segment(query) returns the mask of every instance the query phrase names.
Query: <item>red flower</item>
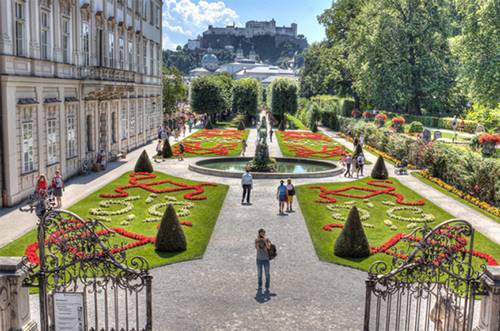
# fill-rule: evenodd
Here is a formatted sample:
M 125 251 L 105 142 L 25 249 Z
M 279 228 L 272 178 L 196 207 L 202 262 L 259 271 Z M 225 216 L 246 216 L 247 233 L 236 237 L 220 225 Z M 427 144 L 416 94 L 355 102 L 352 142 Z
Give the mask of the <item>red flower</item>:
M 393 118 L 392 119 L 392 123 L 400 125 L 406 124 L 404 123 L 406 122 L 404 117 L 395 117 Z
M 364 111 L 362 114 L 362 116 L 366 119 L 373 117 L 371 116 L 373 115 L 369 112 L 368 111 Z
M 351 113 L 351 115 L 353 118 L 357 118 L 360 117 L 361 113 L 357 110 L 353 110 Z
M 387 119 L 387 115 L 382 113 L 380 113 L 376 115 L 375 118 L 378 121 L 385 122 Z
M 495 145 L 500 144 L 500 134 L 494 134 L 490 135 L 486 134 L 484 134 L 479 137 L 479 143 L 482 145 L 486 143 L 487 142 L 491 142 L 495 144 Z

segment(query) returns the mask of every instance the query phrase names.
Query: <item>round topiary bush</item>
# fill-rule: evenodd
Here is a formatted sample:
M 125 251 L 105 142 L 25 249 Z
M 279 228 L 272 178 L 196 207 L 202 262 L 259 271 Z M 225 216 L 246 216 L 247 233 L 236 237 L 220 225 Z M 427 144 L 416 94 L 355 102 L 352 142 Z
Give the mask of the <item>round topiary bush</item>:
M 348 217 L 341 232 L 334 245 L 334 255 L 345 258 L 359 258 L 368 257 L 370 254 L 370 250 L 367 238 L 362 225 L 357 208 L 353 206 L 349 213 Z
M 187 250 L 187 244 L 186 239 L 180 224 L 174 208 L 172 204 L 169 204 L 162 218 L 159 229 L 157 235 L 155 245 L 155 250 L 162 252 L 179 252 Z
M 380 179 L 384 180 L 388 178 L 388 172 L 386 167 L 385 162 L 382 156 L 379 156 L 373 168 L 371 173 L 371 177 L 375 179 Z
M 173 154 L 169 141 L 169 139 L 165 139 L 163 143 L 162 153 L 162 157 L 165 158 L 169 158 L 173 156 Z
M 422 133 L 424 129 L 424 127 L 422 123 L 418 121 L 413 121 L 412 123 L 411 121 L 408 131 L 410 133 Z
M 151 162 L 146 150 L 143 150 L 143 151 L 140 156 L 136 162 L 134 169 L 135 172 L 144 172 L 153 173 L 154 170 Z

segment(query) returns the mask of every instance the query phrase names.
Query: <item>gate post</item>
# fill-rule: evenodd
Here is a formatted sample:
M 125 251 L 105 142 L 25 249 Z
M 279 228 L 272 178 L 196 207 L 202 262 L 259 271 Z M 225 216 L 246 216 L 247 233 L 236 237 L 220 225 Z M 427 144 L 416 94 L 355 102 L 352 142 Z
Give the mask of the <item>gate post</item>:
M 480 318 L 479 325 L 473 331 L 495 331 L 500 330 L 500 266 L 487 266 L 484 274 L 481 279 L 486 291 L 486 295 L 481 300 Z
M 31 320 L 29 300 L 28 288 L 22 286 L 23 281 L 26 276 L 25 272 L 22 268 L 23 264 L 22 257 L 0 257 L 0 331 L 20 330 L 27 331 L 33 331 L 37 330 L 37 326 L 35 322 Z
M 365 281 L 366 287 L 365 305 L 364 316 L 364 325 L 363 330 L 365 331 L 369 331 L 370 323 L 370 317 L 371 297 L 372 291 L 375 285 L 375 281 L 371 279 Z

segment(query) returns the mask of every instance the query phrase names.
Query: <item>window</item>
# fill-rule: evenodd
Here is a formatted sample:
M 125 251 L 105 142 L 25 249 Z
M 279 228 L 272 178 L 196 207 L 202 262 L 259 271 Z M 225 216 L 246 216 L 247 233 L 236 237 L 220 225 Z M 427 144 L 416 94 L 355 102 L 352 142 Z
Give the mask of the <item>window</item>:
M 71 158 L 77 156 L 76 128 L 76 118 L 75 109 L 76 105 L 71 105 L 67 107 L 69 107 L 69 111 L 66 118 L 67 142 L 67 158 Z
M 140 50 L 140 40 L 138 37 L 136 40 L 136 71 L 138 72 L 142 71 L 140 69 L 140 57 L 141 59 Z
M 112 112 L 111 117 L 111 138 L 112 144 L 115 144 L 117 141 L 117 125 L 116 112 Z
M 92 122 L 92 115 L 87 115 L 86 120 L 86 138 L 87 148 L 87 152 L 89 152 L 93 151 L 93 147 L 92 138 L 93 137 L 92 132 L 93 125 Z
M 123 36 L 120 36 L 119 41 L 119 59 L 120 67 L 121 69 L 125 69 L 124 64 L 124 40 Z
M 49 13 L 42 10 L 41 15 L 41 58 L 45 60 L 49 60 L 49 40 L 50 32 L 49 17 Z
M 58 141 L 57 136 L 57 106 L 47 106 L 47 151 L 48 159 L 47 161 L 49 165 L 56 163 L 58 161 L 57 150 Z
M 67 19 L 63 19 L 62 23 L 63 27 L 62 32 L 62 42 L 63 62 L 65 63 L 69 63 L 69 43 L 70 33 L 69 20 Z
M 22 161 L 22 172 L 26 173 L 30 172 L 34 170 L 34 142 L 33 121 L 32 117 L 33 113 L 32 109 L 28 108 L 22 110 L 21 134 L 22 142 L 21 151 Z
M 136 115 L 135 110 L 135 106 L 134 101 L 132 104 L 131 102 L 130 112 L 129 117 L 130 115 L 130 127 L 129 125 L 130 135 L 133 136 L 134 136 L 136 132 L 136 125 L 135 121 Z
M 85 66 L 89 66 L 90 64 L 90 43 L 89 30 L 89 26 L 88 22 L 83 22 L 82 25 L 82 47 L 83 63 L 81 63 Z
M 110 67 L 114 67 L 114 36 L 113 31 L 109 31 L 108 36 L 108 66 Z
M 147 46 L 145 41 L 143 44 L 143 71 L 141 71 L 145 74 L 147 74 Z
M 104 42 L 103 37 L 103 30 L 101 29 L 99 29 L 97 35 L 96 41 L 97 51 L 97 65 L 100 67 L 104 66 L 103 59 L 103 53 L 105 48 L 103 45 Z
M 156 104 L 154 101 L 152 104 L 151 111 L 151 115 L 149 125 L 149 129 L 154 129 L 155 125 L 155 123 L 159 123 L 158 118 L 157 120 Z
M 130 41 L 128 43 L 128 66 L 130 71 L 133 71 L 133 43 L 134 42 Z
M 155 6 L 156 10 L 155 8 L 155 26 L 158 28 L 160 28 L 161 18 L 161 6 Z
M 16 32 L 15 37 L 16 37 L 15 41 L 16 47 L 16 55 L 19 56 L 25 56 L 24 41 L 24 3 L 18 2 L 17 1 L 15 5 L 16 25 Z
M 155 44 L 151 43 L 150 50 L 150 75 L 154 75 L 155 74 L 154 69 L 154 53 L 155 55 L 154 49 L 154 45 Z
M 138 111 L 137 118 L 137 134 L 139 134 L 143 133 L 144 129 L 144 118 L 143 105 L 143 101 L 142 98 L 139 102 L 138 108 L 137 111 Z
M 149 7 L 150 11 L 149 12 L 149 21 L 151 25 L 155 25 L 156 12 L 155 11 L 156 6 L 151 2 L 150 1 Z
M 146 20 L 147 20 L 148 6 L 148 4 L 149 0 L 143 0 L 143 6 L 142 11 L 143 19 Z
M 127 110 L 126 106 L 123 106 L 120 114 L 121 118 L 120 120 L 121 122 L 121 139 L 127 139 L 128 135 L 128 129 L 127 114 Z

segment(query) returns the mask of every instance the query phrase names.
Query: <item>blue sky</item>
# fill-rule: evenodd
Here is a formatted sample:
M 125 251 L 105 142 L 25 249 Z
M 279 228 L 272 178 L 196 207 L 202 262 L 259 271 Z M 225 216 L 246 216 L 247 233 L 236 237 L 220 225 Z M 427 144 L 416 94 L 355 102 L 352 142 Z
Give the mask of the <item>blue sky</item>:
M 331 5 L 332 0 L 206 0 L 165 0 L 163 11 L 163 47 L 173 49 L 178 45 L 184 45 L 188 39 L 193 39 L 204 31 L 210 23 L 215 26 L 224 26 L 234 22 L 241 27 L 247 20 L 269 20 L 274 18 L 278 25 L 289 25 L 294 22 L 298 24 L 298 33 L 306 36 L 309 42 L 319 41 L 324 38 L 324 29 L 317 21 L 316 16 Z

